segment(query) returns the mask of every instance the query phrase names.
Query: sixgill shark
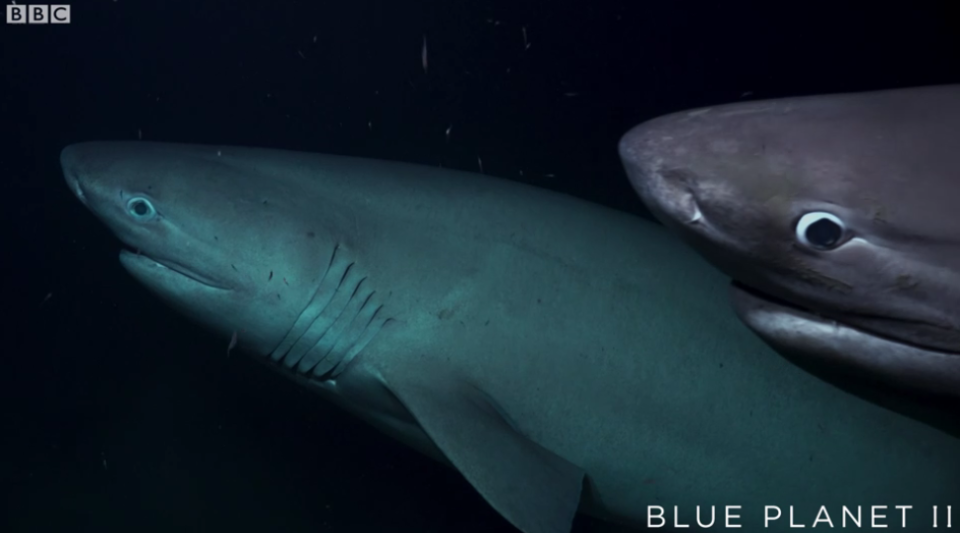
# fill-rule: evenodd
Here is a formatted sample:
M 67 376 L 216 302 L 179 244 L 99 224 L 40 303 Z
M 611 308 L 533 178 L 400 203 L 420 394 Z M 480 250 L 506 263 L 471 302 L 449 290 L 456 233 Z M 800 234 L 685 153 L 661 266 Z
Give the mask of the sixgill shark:
M 696 507 L 736 505 L 743 527 L 762 528 L 766 505 L 782 506 L 782 518 L 770 523 L 769 531 L 790 531 L 786 511 L 792 504 L 796 520 L 811 523 L 822 505 L 838 516 L 842 505 L 913 505 L 924 509 L 917 522 L 929 523 L 930 506 L 960 504 L 960 439 L 830 387 L 776 356 L 729 312 L 725 277 L 658 225 L 574 198 L 499 179 L 408 164 L 276 150 L 137 142 L 93 142 L 67 146 L 60 158 L 69 189 L 128 246 L 119 259 L 131 275 L 171 305 L 227 339 L 236 334 L 237 348 L 328 398 L 402 442 L 455 468 L 503 516 L 524 533 L 566 533 L 577 510 L 624 525 L 644 527 L 662 506 L 670 523 L 675 505 L 683 523 L 692 522 Z
M 738 314 L 749 327 L 785 355 L 949 401 L 960 398 L 960 85 L 954 85 L 781 99 L 725 105 L 672 114 L 638 125 L 622 138 L 619 151 L 633 185 L 652 212 L 736 281 L 732 297 Z

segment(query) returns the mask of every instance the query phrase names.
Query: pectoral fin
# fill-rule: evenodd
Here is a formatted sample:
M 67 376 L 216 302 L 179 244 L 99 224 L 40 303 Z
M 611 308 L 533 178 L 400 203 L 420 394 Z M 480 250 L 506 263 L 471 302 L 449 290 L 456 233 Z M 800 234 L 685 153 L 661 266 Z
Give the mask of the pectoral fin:
M 381 374 L 384 384 L 395 394 L 448 459 L 498 512 L 524 533 L 569 533 L 578 506 L 584 474 L 581 469 L 520 434 L 484 392 L 468 382 L 449 376 L 425 375 L 421 372 L 412 377 L 400 371 L 392 375 L 388 371 Z

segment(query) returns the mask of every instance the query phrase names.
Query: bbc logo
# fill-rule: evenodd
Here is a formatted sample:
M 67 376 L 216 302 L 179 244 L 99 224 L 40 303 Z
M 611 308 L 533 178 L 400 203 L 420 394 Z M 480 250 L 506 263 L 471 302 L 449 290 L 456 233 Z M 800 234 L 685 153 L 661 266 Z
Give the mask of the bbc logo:
M 71 20 L 71 5 L 6 5 L 6 22 L 9 24 L 70 24 Z

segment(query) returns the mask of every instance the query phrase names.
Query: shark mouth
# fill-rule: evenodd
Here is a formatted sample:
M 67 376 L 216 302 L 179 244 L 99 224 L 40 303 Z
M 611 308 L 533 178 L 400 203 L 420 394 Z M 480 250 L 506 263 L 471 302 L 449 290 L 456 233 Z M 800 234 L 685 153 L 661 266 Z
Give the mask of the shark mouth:
M 746 285 L 739 281 L 733 280 L 730 284 L 737 290 L 751 294 L 755 297 L 780 306 L 803 312 L 811 313 L 813 312 L 809 310 L 768 293 L 763 292 L 750 286 Z
M 813 363 L 817 370 L 801 365 L 818 375 L 820 370 L 830 367 L 841 372 L 871 377 L 899 389 L 909 389 L 928 397 L 960 399 L 960 356 L 955 352 L 939 350 L 832 319 L 814 311 L 810 311 L 736 282 L 731 287 L 731 298 L 736 315 L 764 341 L 782 355 L 795 362 L 801 361 Z
M 791 315 L 796 318 L 807 321 L 847 328 L 877 339 L 912 347 L 916 349 L 952 355 L 958 355 L 958 351 L 933 343 L 919 342 L 903 336 L 899 336 L 893 333 L 903 327 L 914 327 L 921 328 L 931 326 L 924 322 L 865 313 L 845 312 L 834 314 L 821 312 L 778 297 L 735 280 L 731 284 L 734 291 L 744 293 L 773 307 L 779 308 L 782 313 Z M 864 323 L 887 324 L 889 333 L 885 333 L 878 327 L 867 327 Z
M 230 290 L 216 281 L 208 277 L 191 270 L 175 262 L 161 260 L 143 253 L 140 249 L 134 248 L 125 244 L 121 250 L 120 256 L 128 261 L 135 262 L 147 263 L 154 268 L 160 268 L 177 274 L 207 287 L 220 290 Z

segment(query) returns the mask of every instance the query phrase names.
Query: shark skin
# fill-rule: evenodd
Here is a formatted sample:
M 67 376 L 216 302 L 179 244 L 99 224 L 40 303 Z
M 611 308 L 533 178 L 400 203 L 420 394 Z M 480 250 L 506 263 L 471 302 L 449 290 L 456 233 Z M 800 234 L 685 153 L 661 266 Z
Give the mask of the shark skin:
M 619 150 L 631 182 L 653 214 L 737 282 L 732 289 L 733 305 L 744 322 L 781 353 L 809 365 L 875 380 L 902 391 L 960 404 L 960 216 L 957 207 L 960 191 L 960 84 L 853 93 L 821 95 L 729 104 L 669 114 L 640 124 L 623 136 Z
M 843 505 L 913 505 L 919 509 L 960 503 L 960 439 L 827 385 L 777 356 L 729 311 L 726 278 L 659 225 L 568 196 L 486 176 L 401 163 L 266 149 L 139 142 L 88 142 L 65 147 L 60 159 L 69 189 L 128 247 L 119 258 L 131 275 L 175 309 L 222 336 L 244 352 L 352 412 L 394 438 L 456 469 L 497 511 L 524 533 L 567 533 L 577 511 L 638 529 L 648 525 L 648 505 L 677 507 L 681 522 L 692 523 L 696 506 L 739 505 L 743 527 L 762 528 L 765 505 L 782 505 L 785 517 L 769 524 L 768 531 L 791 531 L 785 511 L 792 504 L 796 519 L 811 523 L 821 505 L 838 514 Z

